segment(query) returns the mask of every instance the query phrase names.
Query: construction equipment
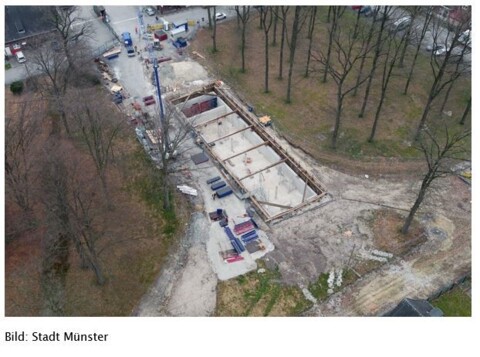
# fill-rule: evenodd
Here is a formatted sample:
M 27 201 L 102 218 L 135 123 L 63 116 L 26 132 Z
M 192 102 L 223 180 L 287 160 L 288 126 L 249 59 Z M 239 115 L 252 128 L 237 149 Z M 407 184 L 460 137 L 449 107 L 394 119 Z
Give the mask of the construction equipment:
M 157 50 L 158 51 L 163 49 L 163 46 L 161 44 L 159 39 L 158 38 L 154 38 L 153 42 L 153 46 L 154 50 Z

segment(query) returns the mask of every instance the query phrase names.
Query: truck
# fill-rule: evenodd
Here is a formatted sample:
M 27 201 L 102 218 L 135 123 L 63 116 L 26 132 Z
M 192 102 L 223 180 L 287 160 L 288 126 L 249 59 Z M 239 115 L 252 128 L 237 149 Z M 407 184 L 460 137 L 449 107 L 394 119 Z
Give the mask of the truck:
M 102 6 L 93 6 L 93 9 L 96 15 L 102 19 L 102 21 L 109 23 L 109 18 L 104 7 Z
M 122 33 L 122 39 L 127 50 L 127 54 L 129 57 L 134 56 L 135 56 L 135 51 L 132 45 L 133 45 L 132 39 L 130 34 L 129 32 L 126 32 Z

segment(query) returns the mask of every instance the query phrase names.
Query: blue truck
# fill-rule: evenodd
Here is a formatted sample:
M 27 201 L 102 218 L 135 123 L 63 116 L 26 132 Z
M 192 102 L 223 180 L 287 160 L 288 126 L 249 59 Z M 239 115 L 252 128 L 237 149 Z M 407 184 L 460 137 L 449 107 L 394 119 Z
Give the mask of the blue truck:
M 130 33 L 128 32 L 124 32 L 123 34 L 122 32 L 122 37 L 125 47 L 126 47 L 128 56 L 135 56 L 135 51 L 132 45 L 133 45 L 132 39 Z

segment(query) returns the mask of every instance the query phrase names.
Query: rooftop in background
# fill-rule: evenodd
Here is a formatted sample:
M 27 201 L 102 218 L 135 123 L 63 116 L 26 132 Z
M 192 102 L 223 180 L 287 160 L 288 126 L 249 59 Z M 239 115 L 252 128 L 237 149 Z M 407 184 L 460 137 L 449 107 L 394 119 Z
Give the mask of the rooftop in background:
M 391 311 L 384 316 L 399 317 L 439 317 L 443 316 L 443 312 L 439 309 L 433 306 L 426 300 L 417 300 L 405 298 Z
M 6 44 L 26 39 L 30 37 L 53 31 L 55 28 L 48 20 L 48 13 L 52 7 L 50 6 L 5 6 L 5 42 Z

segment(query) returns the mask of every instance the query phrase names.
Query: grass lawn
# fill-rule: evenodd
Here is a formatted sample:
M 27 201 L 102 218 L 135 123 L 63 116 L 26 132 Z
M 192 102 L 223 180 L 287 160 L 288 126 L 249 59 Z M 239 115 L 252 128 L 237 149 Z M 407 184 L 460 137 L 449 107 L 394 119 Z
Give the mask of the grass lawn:
M 281 285 L 279 282 L 280 274 L 278 270 L 265 269 L 263 262 L 259 262 L 258 267 L 266 270 L 262 274 L 257 271 L 249 273 L 227 281 L 220 281 L 217 287 L 217 297 L 216 316 L 297 316 L 306 310 L 311 307 L 312 303 L 306 299 L 298 287 Z
M 444 316 L 453 317 L 468 317 L 472 316 L 471 309 L 471 298 L 464 290 L 459 284 L 451 290 L 447 292 L 431 302 L 433 306 L 440 308 L 443 312 Z
M 293 144 L 302 148 L 315 158 L 324 162 L 337 164 L 337 158 L 354 161 L 378 162 L 378 158 L 400 158 L 404 160 L 423 159 L 420 152 L 413 147 L 413 135 L 419 123 L 433 79 L 428 52 L 422 49 L 419 55 L 408 94 L 404 96 L 403 91 L 414 53 L 414 46 L 408 47 L 404 66 L 394 68 L 387 95 L 381 114 L 374 143 L 367 142 L 371 129 L 380 92 L 381 66 L 377 68 L 364 117 L 358 118 L 364 95 L 365 85 L 360 88 L 356 96 L 349 94 L 345 99 L 336 151 L 331 149 L 331 137 L 334 124 L 336 100 L 336 85 L 330 77 L 325 84 L 321 80 L 322 65 L 312 57 L 310 65 L 310 75 L 305 78 L 306 58 L 309 43 L 305 24 L 300 31 L 293 69 L 292 84 L 292 103 L 285 103 L 288 69 L 288 46 L 284 49 L 283 79 L 279 79 L 280 37 L 281 27 L 277 30 L 277 45 L 270 46 L 269 77 L 269 92 L 265 94 L 264 81 L 265 74 L 264 55 L 264 31 L 259 29 L 257 12 L 253 11 L 247 28 L 246 59 L 246 72 L 241 72 L 240 31 L 235 20 L 223 22 L 217 26 L 217 42 L 218 52 L 212 53 L 206 50 L 212 46 L 211 30 L 202 29 L 191 43 L 190 49 L 200 53 L 207 58 L 197 60 L 205 66 L 219 79 L 225 80 L 247 103 L 252 104 L 258 116 L 266 114 L 272 117 L 275 129 Z M 448 126 L 456 130 L 464 128 L 458 124 L 471 93 L 471 77 L 469 73 L 459 78 L 454 84 L 445 109 L 451 116 L 439 113 L 445 90 L 434 102 L 428 121 L 429 126 L 439 125 L 444 119 Z M 326 19 L 328 8 L 319 6 L 313 40 L 313 53 L 316 54 L 327 47 L 328 36 Z M 341 25 L 344 32 L 351 26 L 353 12 L 347 10 Z M 371 70 L 371 56 L 365 61 L 364 74 Z M 355 83 L 358 67 L 346 81 Z M 288 24 L 290 30 L 294 9 L 290 9 Z M 368 25 L 368 20 L 362 19 L 363 24 Z M 270 34 L 270 44 L 273 36 L 272 28 Z

